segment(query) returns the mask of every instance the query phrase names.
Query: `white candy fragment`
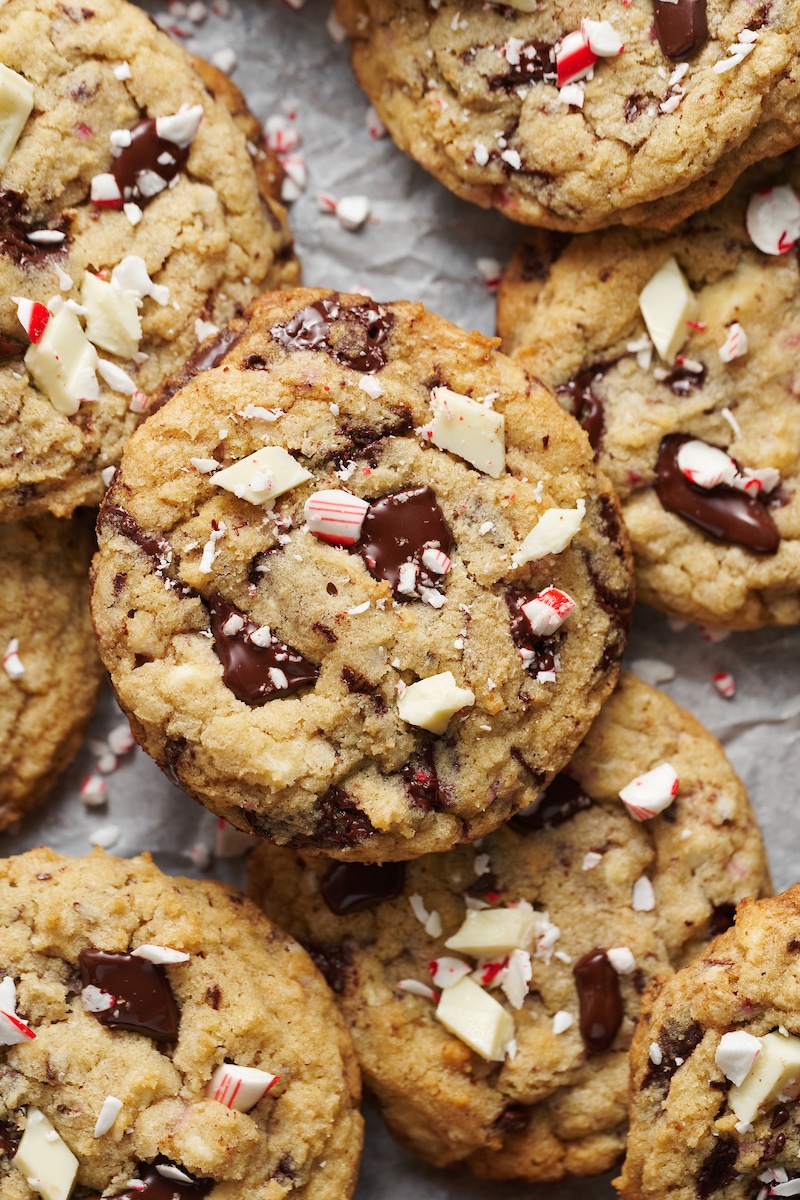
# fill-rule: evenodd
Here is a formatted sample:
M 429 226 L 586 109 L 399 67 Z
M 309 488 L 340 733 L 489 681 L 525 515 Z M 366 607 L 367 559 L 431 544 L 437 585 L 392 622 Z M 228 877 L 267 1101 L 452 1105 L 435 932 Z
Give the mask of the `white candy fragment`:
M 157 1172 L 165 1178 L 169 1179 L 176 1182 L 186 1183 L 190 1183 L 194 1182 L 189 1174 L 173 1164 L 167 1163 L 158 1164 L 157 1162 L 156 1167 Z
M 99 1138 L 109 1131 L 112 1127 L 123 1106 L 122 1101 L 112 1095 L 108 1095 L 104 1101 L 97 1119 L 93 1135 L 95 1139 Z
M 362 195 L 351 195 L 340 198 L 336 203 L 335 214 L 341 226 L 346 230 L 354 232 L 360 229 L 366 222 L 370 214 L 370 204 L 368 198 Z
M 677 464 L 682 473 L 693 483 L 700 487 L 709 489 L 724 483 L 732 486 L 738 473 L 734 460 L 722 450 L 699 439 L 693 439 L 680 445 L 677 456 Z
M 630 666 L 631 671 L 646 683 L 654 687 L 674 679 L 676 675 L 676 670 L 674 666 L 661 660 L 645 658 L 633 660 Z
M 90 836 L 90 843 L 101 847 L 107 849 L 116 843 L 119 839 L 121 835 L 121 831 L 120 827 L 114 824 L 107 824 L 96 829 Z
M 597 57 L 612 57 L 621 53 L 623 49 L 622 40 L 609 21 L 605 20 L 599 21 L 584 18 L 581 23 L 581 31 L 591 50 Z
M 203 107 L 199 105 L 190 106 L 183 104 L 177 114 L 156 117 L 156 133 L 158 137 L 174 143 L 182 149 L 190 145 L 196 135 L 203 117 Z
M 335 545 L 352 546 L 360 537 L 364 519 L 369 507 L 368 502 L 341 489 L 316 491 L 304 504 L 304 515 L 311 532 L 322 539 Z
M 650 1045 L 648 1055 L 650 1061 L 657 1066 L 662 1064 L 663 1060 L 663 1052 L 660 1046 L 657 1042 L 652 1042 Z
M 800 200 L 791 186 L 783 185 L 756 192 L 750 199 L 746 215 L 746 227 L 750 239 L 759 250 L 770 255 L 781 255 L 790 251 L 800 236 Z
M 12 1163 L 27 1181 L 29 1187 L 46 1200 L 68 1200 L 74 1185 L 79 1163 L 76 1157 L 62 1139 L 46 1116 L 39 1109 L 28 1107 L 26 1127 Z
M 571 1014 L 564 1010 L 559 1010 L 554 1014 L 552 1022 L 552 1032 L 557 1035 L 563 1033 L 573 1025 L 574 1020 Z
M 430 403 L 433 417 L 430 423 L 419 430 L 421 436 L 443 450 L 452 452 L 493 478 L 498 478 L 505 470 L 504 416 L 472 399 L 443 387 L 437 387 L 432 390 Z
M 81 994 L 82 1003 L 85 1010 L 93 1013 L 106 1011 L 114 1006 L 116 1002 L 115 996 L 108 992 L 99 988 L 95 985 L 87 985 L 82 989 Z
M 679 791 L 679 779 L 673 767 L 668 763 L 664 763 L 637 777 L 618 793 L 632 816 L 639 820 L 646 820 L 654 817 L 671 805 Z
M 16 680 L 22 677 L 25 673 L 25 669 L 18 653 L 19 642 L 17 638 L 11 638 L 2 659 L 3 667 L 6 673 L 11 680 Z
M 639 297 L 639 305 L 651 339 L 662 359 L 668 362 L 672 361 L 687 339 L 689 332 L 687 321 L 691 319 L 696 307 L 696 299 L 690 288 L 675 259 L 671 257 L 646 284 Z
M 144 944 L 131 951 L 131 956 L 141 958 L 158 965 L 182 963 L 190 960 L 190 954 L 164 946 L 149 944 Z
M 303 467 L 283 448 L 267 446 L 215 474 L 212 483 L 255 505 L 268 502 L 287 491 L 312 478 L 312 474 Z
M 4 65 L 0 64 L 0 172 L 5 170 L 32 110 L 34 102 L 34 88 L 24 77 Z
M 0 1045 L 16 1045 L 35 1039 L 36 1035 L 32 1028 L 21 1018 L 16 1013 L 16 992 L 13 979 L 7 976 L 3 980 L 0 998 Z
M 618 975 L 626 975 L 631 974 L 634 970 L 636 965 L 634 955 L 628 947 L 614 947 L 606 951 L 607 958 Z
M 436 1016 L 447 1029 L 487 1061 L 502 1061 L 505 1057 L 508 1044 L 514 1037 L 514 1021 L 510 1014 L 493 998 L 468 976 L 454 986 L 443 991 L 436 1010 Z
M 453 986 L 463 978 L 471 973 L 472 969 L 469 964 L 458 958 L 443 956 L 432 961 L 430 965 L 433 984 L 442 990 Z
M 409 902 L 415 916 L 423 926 L 427 934 L 432 937 L 439 937 L 442 931 L 441 919 L 439 913 L 435 910 L 428 912 L 422 897 L 418 892 L 409 896 Z
M 38 343 L 32 343 L 25 355 L 24 361 L 35 383 L 48 397 L 54 408 L 65 415 L 72 415 L 77 412 L 82 401 L 99 400 L 99 387 L 96 375 L 98 356 L 94 347 L 87 338 L 76 315 L 64 306 L 50 319 Z
M 758 36 L 756 31 L 745 29 L 739 36 L 736 43 L 730 46 L 728 52 L 729 58 L 718 60 L 713 66 L 714 73 L 721 74 L 739 65 L 743 60 L 753 49 Z
M 633 886 L 632 893 L 631 906 L 634 911 L 643 911 L 647 912 L 652 911 L 655 907 L 655 894 L 650 878 L 643 876 L 636 880 Z
M 746 333 L 742 326 L 737 322 L 733 322 L 729 327 L 727 336 L 725 341 L 718 351 L 720 360 L 724 363 L 728 363 L 747 354 L 748 348 L 748 341 Z
M 499 909 L 469 910 L 460 928 L 445 943 L 445 947 L 480 958 L 490 958 L 504 955 L 518 948 L 522 949 L 530 945 L 536 928 L 536 916 L 530 908 L 518 907 L 510 907 Z
M 541 637 L 549 636 L 558 630 L 570 614 L 577 606 L 575 601 L 564 592 L 554 587 L 550 587 L 537 594 L 534 598 L 523 605 L 522 610 L 529 623 L 534 634 Z
M 545 512 L 525 538 L 518 549 L 512 556 L 512 567 L 519 567 L 531 561 L 536 561 L 550 554 L 560 553 L 565 549 L 580 530 L 586 509 L 585 499 L 578 499 L 576 509 L 551 508 Z
M 98 358 L 97 371 L 103 380 L 112 390 L 124 395 L 133 396 L 137 393 L 136 381 L 117 364 L 106 359 Z
M 162 307 L 169 302 L 170 290 L 167 286 L 154 283 L 149 274 L 144 260 L 139 255 L 127 255 L 111 272 L 111 286 L 122 294 L 131 294 L 140 301 L 149 296 Z
M 762 1049 L 755 1063 L 740 1085 L 734 1085 L 728 1093 L 729 1106 L 741 1122 L 752 1122 L 761 1110 L 768 1108 L 779 1098 L 794 1100 L 800 1092 L 800 1038 L 793 1036 L 786 1037 L 778 1033 L 768 1033 L 760 1039 Z
M 507 964 L 503 971 L 499 982 L 501 989 L 511 1004 L 516 1009 L 521 1009 L 528 992 L 530 982 L 532 978 L 532 968 L 530 952 L 517 948 L 510 953 Z
M 229 1108 L 245 1113 L 250 1111 L 261 1099 L 277 1080 L 279 1076 L 254 1068 L 228 1063 L 224 1063 L 216 1069 L 206 1089 L 206 1095 Z
M 727 1078 L 738 1087 L 742 1084 L 762 1051 L 762 1044 L 760 1039 L 743 1030 L 737 1030 L 723 1034 L 715 1054 L 715 1063 Z
M 439 998 L 438 994 L 429 986 L 415 979 L 405 979 L 397 981 L 396 986 L 398 989 L 436 1002 Z
M 402 720 L 436 734 L 444 733 L 451 717 L 462 708 L 474 705 L 476 696 L 470 689 L 462 688 L 457 685 L 452 672 L 446 671 L 411 684 L 398 699 L 398 711 Z

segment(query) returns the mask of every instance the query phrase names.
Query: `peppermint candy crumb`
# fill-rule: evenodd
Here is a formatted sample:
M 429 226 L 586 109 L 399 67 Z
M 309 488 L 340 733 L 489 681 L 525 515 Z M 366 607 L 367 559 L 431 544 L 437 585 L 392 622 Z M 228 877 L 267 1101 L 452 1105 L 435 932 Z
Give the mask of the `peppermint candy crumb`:
M 16 680 L 22 677 L 25 673 L 25 669 L 18 653 L 19 643 L 18 638 L 11 638 L 3 656 L 3 666 L 8 677 L 12 680 Z

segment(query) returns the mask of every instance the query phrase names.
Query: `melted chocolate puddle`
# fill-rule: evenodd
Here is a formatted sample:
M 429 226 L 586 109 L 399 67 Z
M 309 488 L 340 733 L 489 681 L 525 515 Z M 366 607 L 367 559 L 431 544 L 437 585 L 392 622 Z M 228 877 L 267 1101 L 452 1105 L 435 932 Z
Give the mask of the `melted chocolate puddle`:
M 706 0 L 679 0 L 675 3 L 668 0 L 654 0 L 654 25 L 656 35 L 663 53 L 667 58 L 674 59 L 689 58 L 698 52 L 706 42 L 708 35 Z
M 118 157 L 112 160 L 110 172 L 114 177 L 125 202 L 132 201 L 142 206 L 148 203 L 158 191 L 153 191 L 146 180 L 148 176 L 154 175 L 164 182 L 161 191 L 176 177 L 188 159 L 190 146 L 180 147 L 175 143 L 157 135 L 155 119 L 149 118 L 139 122 L 130 130 L 131 142 L 129 146 L 122 149 Z
M 509 70 L 504 74 L 496 74 L 485 78 L 490 91 L 504 90 L 509 91 L 517 87 L 540 82 L 555 83 L 557 78 L 556 64 L 551 59 L 550 55 L 554 44 L 540 40 L 532 40 L 524 43 L 520 48 L 518 64 L 509 64 Z
M 409 799 L 410 807 L 431 811 L 442 806 L 443 799 L 440 788 L 432 748 L 427 745 L 402 768 L 401 772 Z
M 535 674 L 541 671 L 554 671 L 557 640 L 553 636 L 539 638 L 534 634 L 529 621 L 522 611 L 523 605 L 536 598 L 537 592 L 518 588 L 511 588 L 506 593 L 505 599 L 510 613 L 509 623 L 512 639 L 518 647 L 531 652 L 535 656 L 525 669 Z
M 421 561 L 426 548 L 438 549 L 447 554 L 452 547 L 453 537 L 432 489 L 428 485 L 391 494 L 373 502 L 366 513 L 357 550 L 374 578 L 388 581 L 396 600 L 401 601 L 415 598 L 399 591 L 400 567 L 412 561 L 417 567 L 416 585 L 439 590 L 444 576 L 429 571 Z
M 143 1188 L 130 1188 L 114 1195 L 110 1200 L 199 1200 L 207 1195 L 215 1183 L 210 1179 L 194 1179 L 188 1183 L 167 1178 L 159 1173 L 154 1164 L 141 1164 L 136 1170 L 136 1179 L 145 1184 Z M 174 1165 L 188 1174 L 180 1164 L 173 1164 L 164 1159 L 158 1159 L 161 1166 Z M 98 1195 L 87 1200 L 101 1200 Z
M 211 626 L 214 639 L 213 648 L 223 667 L 223 681 L 238 699 L 251 706 L 259 706 L 269 700 L 287 696 L 307 684 L 315 683 L 319 675 L 319 668 L 272 634 L 268 645 L 261 647 L 250 639 L 259 627 L 236 608 L 225 601 L 217 594 L 210 599 Z M 244 623 L 235 633 L 226 633 L 224 627 L 231 617 L 243 619 Z
M 271 337 L 288 350 L 324 350 L 339 362 L 363 373 L 376 373 L 387 363 L 384 345 L 394 323 L 394 316 L 378 304 L 369 303 L 344 307 L 337 298 L 325 298 L 306 307 L 285 323 L 277 324 L 270 329 Z
M 569 411 L 577 418 L 582 428 L 587 432 L 592 448 L 597 451 L 601 447 L 604 430 L 604 410 L 603 401 L 593 388 L 593 384 L 602 379 L 604 375 L 614 364 L 610 362 L 600 362 L 580 371 L 572 380 L 555 388 L 557 394 L 568 400 Z
M 92 1014 L 102 1025 L 143 1034 L 159 1042 L 171 1042 L 177 1040 L 180 1017 L 178 1008 L 163 968 L 145 959 L 122 953 L 113 953 L 89 948 L 81 951 L 79 957 L 82 987 L 92 985 L 114 996 L 115 1003 L 109 1008 Z
M 764 501 L 723 483 L 707 490 L 691 483 L 681 471 L 676 460 L 681 446 L 694 439 L 689 435 L 671 434 L 662 439 L 655 471 L 655 488 L 661 504 L 666 510 L 677 514 L 700 528 L 717 542 L 737 544 L 754 553 L 773 554 L 779 549 L 780 536 Z
M 320 890 L 323 899 L 330 910 L 337 915 L 345 916 L 374 907 L 384 901 L 396 898 L 402 892 L 405 879 L 405 862 L 390 862 L 382 865 L 355 863 L 338 863 L 333 865 L 321 881 Z
M 622 1022 L 623 1008 L 617 973 L 611 964 L 604 949 L 597 948 L 578 959 L 573 968 L 579 1002 L 579 1025 L 582 1038 L 588 1049 L 595 1052 L 602 1052 L 610 1047 Z

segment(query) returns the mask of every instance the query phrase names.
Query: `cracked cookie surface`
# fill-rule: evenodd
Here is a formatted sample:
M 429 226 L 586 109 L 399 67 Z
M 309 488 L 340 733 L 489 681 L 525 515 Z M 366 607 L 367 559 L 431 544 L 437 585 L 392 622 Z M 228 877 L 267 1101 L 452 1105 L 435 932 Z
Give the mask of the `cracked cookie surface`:
M 438 1166 L 463 1161 L 481 1177 L 545 1180 L 598 1173 L 611 1167 L 624 1151 L 627 1107 L 627 1054 L 641 999 L 650 978 L 687 962 L 716 931 L 730 923 L 737 900 L 771 890 L 764 849 L 747 795 L 715 738 L 664 694 L 625 673 L 569 765 L 535 807 L 484 839 L 479 847 L 464 847 L 404 864 L 365 868 L 352 864 L 329 864 L 277 847 L 259 845 L 249 863 L 249 893 L 308 947 L 330 980 L 354 1040 L 366 1081 L 399 1141 Z M 484 1060 L 436 1020 L 436 997 L 413 994 L 412 987 L 443 986 L 431 969 L 440 957 L 465 959 L 465 952 L 445 945 L 465 918 L 467 903 L 496 909 L 527 900 L 541 916 L 530 953 L 530 989 L 515 998 L 499 972 L 504 954 L 485 954 L 478 978 L 515 1021 L 516 1055 L 499 1062 Z M 663 814 L 641 823 L 632 819 L 618 795 L 620 788 L 667 759 L 681 781 L 677 798 Z M 593 1016 L 609 1020 L 618 1007 L 600 1050 L 583 1024 L 574 968 L 588 957 L 608 953 L 620 966 L 618 978 L 606 959 Z M 421 922 L 439 919 L 441 933 Z
M 256 175 L 270 189 L 268 162 L 250 157 L 244 137 L 224 103 L 226 89 L 215 99 L 180 46 L 159 31 L 144 12 L 120 0 L 100 0 L 89 7 L 58 4 L 55 0 L 12 0 L 0 12 L 0 58 L 33 87 L 33 108 L 5 169 L 0 200 L 0 358 L 0 520 L 11 520 L 47 510 L 64 517 L 80 504 L 100 503 L 104 488 L 100 471 L 118 462 L 122 446 L 164 379 L 186 360 L 198 344 L 196 320 L 222 326 L 266 286 L 297 281 L 298 271 L 283 208 L 258 190 Z M 22 360 L 29 346 L 13 297 L 46 305 L 54 299 L 84 306 L 83 278 L 102 272 L 106 281 L 128 256 L 140 257 L 161 299 L 145 293 L 139 312 L 141 338 L 97 342 L 98 355 L 110 365 L 95 370 L 97 399 L 82 399 L 71 413 L 56 408 L 46 389 L 27 372 Z M 125 137 L 144 120 L 174 114 L 184 105 L 203 107 L 202 120 L 190 145 L 179 153 L 174 143 L 160 146 L 161 161 L 143 161 L 149 189 L 169 158 L 186 157 L 170 185 L 126 211 L 90 201 L 93 180 L 113 172 L 126 152 Z M 67 236 L 60 242 L 31 241 L 43 231 Z
M 498 325 L 507 353 L 562 394 L 563 403 L 580 414 L 597 447 L 599 463 L 617 488 L 635 553 L 638 597 L 674 615 L 734 629 L 800 622 L 800 426 L 794 346 L 798 331 L 800 274 L 796 253 L 769 255 L 756 248 L 747 233 L 745 218 L 752 195 L 764 188 L 800 184 L 800 155 L 794 152 L 750 171 L 725 200 L 668 234 L 620 229 L 570 240 L 542 233 L 520 249 L 509 266 L 499 292 Z M 777 534 L 771 552 L 758 552 L 728 536 L 715 537 L 662 504 L 656 485 L 660 452 L 672 435 L 692 436 L 725 450 L 744 469 L 775 468 L 780 482 L 752 511 Z M 692 369 L 661 361 L 654 352 L 647 369 L 637 362 L 636 348 L 646 330 L 639 304 L 641 290 L 669 258 L 675 259 L 696 298 L 693 324 L 680 352 Z M 746 353 L 725 363 L 720 354 L 735 321 L 746 334 Z
M 0 975 L 15 982 L 17 1015 L 36 1035 L 0 1050 L 0 1192 L 5 1200 L 31 1200 L 38 1194 L 12 1160 L 33 1110 L 42 1112 L 77 1159 L 77 1194 L 108 1197 L 146 1194 L 125 1186 L 128 1180 L 154 1181 L 148 1195 L 166 1195 L 167 1183 L 157 1166 L 176 1166 L 193 1186 L 175 1186 L 181 1196 L 278 1200 L 285 1196 L 316 1200 L 341 1200 L 352 1195 L 360 1157 L 362 1124 L 357 1108 L 360 1084 L 352 1043 L 321 976 L 306 953 L 232 886 L 163 875 L 146 856 L 121 861 L 96 852 L 84 859 L 68 859 L 43 848 L 0 862 L 0 910 L 4 931 Z M 230 1106 L 207 1094 L 213 1075 L 224 1064 L 253 1068 L 277 1079 L 250 1108 Z M 95 1136 L 98 1117 L 108 1096 L 122 1103 L 110 1127 Z M 161 965 L 152 953 L 166 946 L 180 959 Z M 163 1031 L 156 1036 L 141 1025 L 146 1019 Z M 116 1007 L 102 1006 L 113 985 Z M 98 990 L 95 971 L 106 969 Z M 134 953 L 145 946 L 150 959 Z
M 385 304 L 311 289 L 262 297 L 224 336 L 234 342 L 219 366 L 196 375 L 136 432 L 102 509 L 92 608 L 102 656 L 141 745 L 191 794 L 241 828 L 275 840 L 356 859 L 405 858 L 480 836 L 525 805 L 569 757 L 616 679 L 632 601 L 627 544 L 612 493 L 594 467 L 586 436 L 546 390 L 496 351 L 496 341 L 459 329 L 412 303 Z M 505 421 L 505 464 L 495 478 L 422 436 L 435 388 L 451 389 L 492 422 Z M 305 473 L 269 507 L 226 489 L 217 468 L 230 468 L 260 450 Z M 317 538 L 305 520 L 305 504 L 330 491 L 363 516 L 364 536 L 349 547 Z M 535 637 L 518 607 L 554 584 L 577 606 L 553 634 Z M 524 539 L 547 512 L 581 524 L 564 549 L 515 566 Z M 403 701 L 419 683 L 456 697 L 443 722 L 409 719 Z

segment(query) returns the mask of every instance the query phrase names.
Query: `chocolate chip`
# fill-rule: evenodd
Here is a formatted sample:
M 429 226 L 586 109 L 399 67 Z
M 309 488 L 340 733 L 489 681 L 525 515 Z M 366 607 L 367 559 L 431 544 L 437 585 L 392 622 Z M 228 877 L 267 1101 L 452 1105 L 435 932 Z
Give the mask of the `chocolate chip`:
M 441 807 L 443 801 L 438 778 L 433 751 L 429 745 L 419 751 L 401 770 L 407 793 L 410 807 L 431 811 Z
M 697 1176 L 696 1190 L 699 1200 L 707 1200 L 715 1192 L 733 1182 L 737 1174 L 735 1167 L 738 1150 L 737 1142 L 718 1138 L 713 1148 L 703 1161 Z
M 556 393 L 567 401 L 567 406 L 587 433 L 592 448 L 596 451 L 601 447 L 605 425 L 603 401 L 594 387 L 613 366 L 615 362 L 600 362 L 586 368 L 569 381 L 556 387 Z
M 147 187 L 140 187 L 143 177 L 153 175 L 158 176 L 166 186 L 177 176 L 189 157 L 189 146 L 182 147 L 158 135 L 156 131 L 156 119 L 147 118 L 134 125 L 130 131 L 131 141 L 111 163 L 110 168 L 124 201 L 132 201 L 143 207 L 153 198 L 153 192 Z
M 388 581 L 397 601 L 409 601 L 415 597 L 398 590 L 401 582 L 401 567 L 412 562 L 417 568 L 415 587 L 441 590 L 444 576 L 431 571 L 422 563 L 425 549 L 439 550 L 446 555 L 452 547 L 453 537 L 432 488 L 426 485 L 390 494 L 372 502 L 364 517 L 360 540 L 356 548 L 374 579 Z
M 337 915 L 345 916 L 374 907 L 386 900 L 394 899 L 402 893 L 405 879 L 405 862 L 391 862 L 385 864 L 339 863 L 333 864 L 321 881 L 320 894 L 330 910 Z
M 273 326 L 270 331 L 271 336 L 288 351 L 323 350 L 329 353 L 339 362 L 363 373 L 376 373 L 386 364 L 385 343 L 394 324 L 394 316 L 379 304 L 370 303 L 343 307 L 338 296 L 320 300 L 308 306 L 284 323 Z
M 492 1123 L 492 1128 L 503 1134 L 508 1134 L 518 1132 L 525 1128 L 530 1118 L 531 1111 L 530 1107 L 519 1104 L 511 1104 L 501 1111 Z
M 655 1085 L 667 1091 L 669 1082 L 680 1064 L 675 1059 L 687 1060 L 703 1039 L 703 1029 L 698 1023 L 693 1023 L 683 1028 L 675 1024 L 666 1024 L 657 1037 L 663 1060 L 657 1064 L 650 1060 L 647 1071 L 641 1085 L 642 1090 Z
M 238 699 L 252 707 L 259 706 L 268 701 L 284 697 L 317 680 L 320 670 L 295 650 L 271 633 L 267 646 L 256 644 L 251 637 L 260 628 L 236 608 L 216 594 L 210 599 L 211 629 L 214 637 L 213 648 L 223 667 L 223 681 Z M 231 618 L 239 618 L 244 622 L 236 632 L 224 632 Z
M 353 961 L 352 949 L 349 944 L 345 943 L 341 945 L 306 943 L 305 948 L 333 991 L 339 995 L 344 992 L 348 974 L 352 967 Z
M 528 84 L 544 82 L 554 84 L 557 78 L 556 64 L 551 56 L 554 44 L 541 40 L 528 40 L 521 45 L 519 52 L 519 62 L 510 66 L 507 72 L 485 77 L 490 91 L 509 91 Z
M 596 948 L 579 958 L 573 968 L 579 1002 L 579 1028 L 585 1044 L 590 1051 L 602 1052 L 610 1047 L 622 1022 L 623 1008 L 617 973 L 611 964 L 604 949 Z
M 377 832 L 366 815 L 355 803 L 343 788 L 335 787 L 328 790 L 316 803 L 317 822 L 312 841 L 321 848 L 334 849 L 342 849 L 359 844 Z
M 123 507 L 104 505 L 101 510 L 98 522 L 98 528 L 102 531 L 109 529 L 113 532 L 121 534 L 137 545 L 157 564 L 167 555 L 172 553 L 168 542 L 163 537 L 152 537 L 147 534 L 130 514 Z
M 177 1040 L 180 1017 L 179 1011 L 163 968 L 145 959 L 128 954 L 107 952 L 88 947 L 79 953 L 79 962 L 83 987 L 94 986 L 114 997 L 113 1007 L 92 1014 L 102 1025 L 143 1034 L 159 1042 L 171 1042 Z

